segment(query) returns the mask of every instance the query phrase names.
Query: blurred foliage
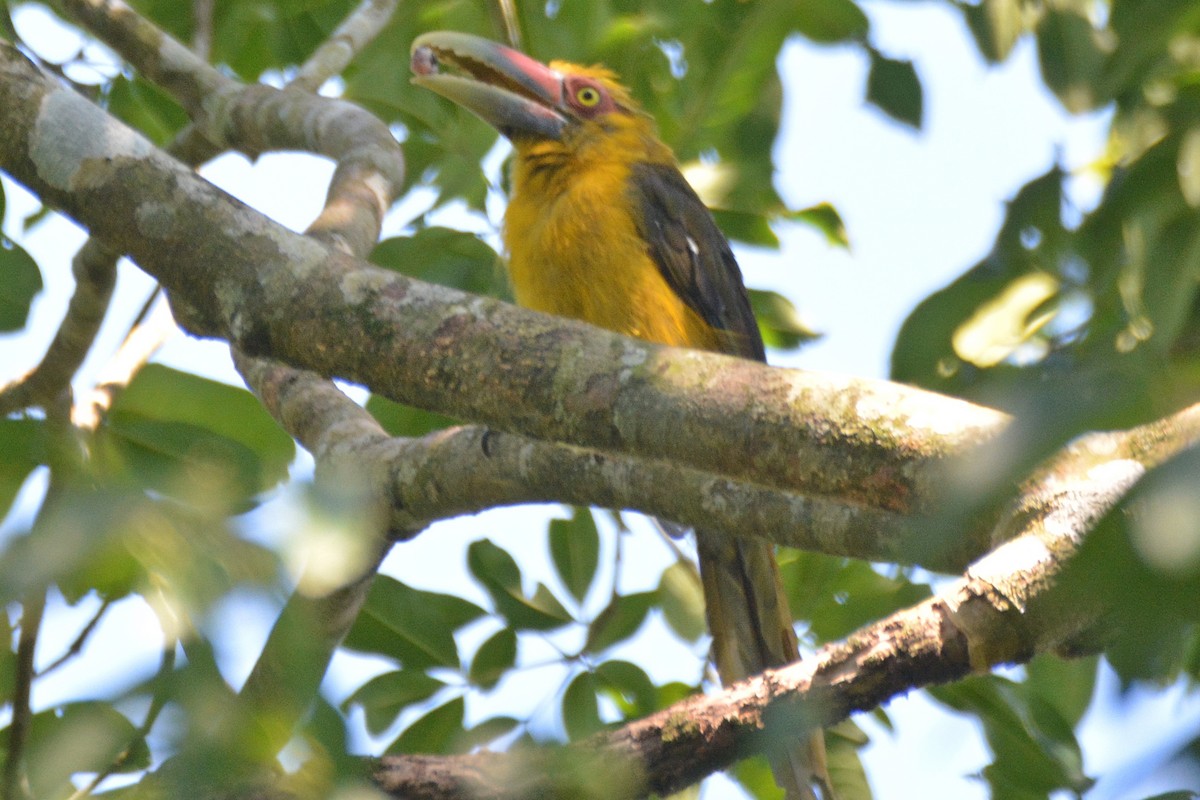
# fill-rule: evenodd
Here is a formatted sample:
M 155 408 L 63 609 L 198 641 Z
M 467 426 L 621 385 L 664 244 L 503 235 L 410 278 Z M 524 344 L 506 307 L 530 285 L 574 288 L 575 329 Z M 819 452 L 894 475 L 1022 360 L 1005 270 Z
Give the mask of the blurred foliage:
M 1194 400 L 1200 377 L 1200 89 L 1200 22 L 1192 0 L 941 0 L 961 12 L 965 31 L 986 61 L 1002 63 L 1023 38 L 1036 46 L 1045 84 L 1071 112 L 1111 114 L 1109 150 L 1086 175 L 1104 188 L 1094 207 L 1076 197 L 1077 176 L 1054 168 L 1016 192 L 990 254 L 916 307 L 900 332 L 891 357 L 894 378 L 1015 411 L 1012 454 L 983 490 L 1005 492 L 1044 456 L 1083 430 L 1151 420 Z M 36 797 L 67 797 L 71 777 L 99 769 L 134 772 L 172 757 L 154 778 L 169 796 L 186 796 L 214 774 L 231 783 L 277 758 L 258 746 L 265 721 L 240 718 L 237 696 L 216 663 L 223 632 L 213 630 L 221 602 L 249 589 L 273 596 L 286 592 L 282 552 L 245 535 L 265 494 L 288 481 L 295 448 L 246 391 L 153 365 L 120 394 L 97 430 L 65 432 L 33 413 L 0 421 L 0 509 L 20 508 L 0 562 L 0 595 L 11 610 L 44 592 L 81 614 L 122 599 L 152 607 L 165 640 L 162 673 L 135 685 L 36 710 L 25 755 Z M 409 84 L 408 45 L 422 31 L 453 28 L 503 40 L 509 26 L 533 56 L 605 63 L 617 70 L 657 123 L 727 235 L 748 245 L 777 248 L 779 225 L 807 224 L 835 247 L 849 248 L 852 236 L 831 204 L 786 209 L 773 184 L 783 88 L 776 68 L 780 49 L 789 38 L 855 50 L 867 66 L 862 100 L 908 129 L 920 129 L 928 110 L 917 68 L 874 42 L 868 16 L 853 0 L 550 0 L 518 0 L 508 27 L 488 2 L 401 2 L 393 20 L 332 88 L 386 120 L 404 144 L 410 191 L 433 191 L 432 204 L 371 256 L 385 268 L 468 291 L 508 298 L 497 254 L 487 238 L 436 226 L 432 215 L 456 202 L 481 215 L 504 188 L 482 166 L 497 136 L 469 113 Z M 296 737 L 307 762 L 290 779 L 298 796 L 326 796 L 361 777 L 348 753 L 346 721 L 360 717 L 382 751 L 442 753 L 570 740 L 656 711 L 701 688 L 705 641 L 702 587 L 693 562 L 681 556 L 635 589 L 621 577 L 636 545 L 620 521 L 580 508 L 549 525 L 544 575 L 503 548 L 501 535 L 471 542 L 462 554 L 472 581 L 466 598 L 379 576 L 344 647 L 386 665 L 335 708 L 321 700 Z M 1063 580 L 1082 602 L 1116 601 L 1113 623 L 1094 633 L 1125 682 L 1200 675 L 1197 543 L 1196 458 L 1185 454 L 1162 469 L 1102 525 Z M 1074 732 L 1091 699 L 1098 660 L 1039 656 L 1017 677 L 980 676 L 932 691 L 939 702 L 980 722 L 994 759 L 979 775 L 996 798 L 1084 792 L 1090 782 Z M 929 577 L 892 567 L 785 550 L 780 568 L 806 647 L 828 642 L 930 595 Z M 357 4 L 358 0 L 217 0 L 212 19 L 212 61 L 245 81 L 282 82 Z M 98 98 L 109 110 L 161 145 L 188 122 L 174 99 L 123 69 L 100 83 Z M 0 237 L 0 333 L 25 329 L 44 273 L 15 240 Z M 549 646 L 562 670 L 543 686 L 545 700 L 519 717 L 479 711 L 488 697 L 530 670 Z M 772 348 L 794 348 L 816 336 L 788 298 L 759 290 L 751 293 L 764 338 Z M 830 733 L 830 762 L 843 800 L 871 796 L 856 750 L 866 742 L 851 726 Z M 372 396 L 366 406 L 393 435 L 419 437 L 453 421 Z M 186 43 L 197 31 L 192 4 L 169 0 L 131 0 L 131 5 Z M 667 642 L 694 655 L 687 680 L 663 680 L 632 643 Z M 778 795 L 764 759 L 749 759 L 731 773 L 752 797 Z M 11 702 L 19 666 L 14 648 L 0 648 L 0 697 Z M 140 726 L 146 705 L 174 714 L 148 738 Z M 0 1 L 0 36 L 14 40 L 8 11 L 23 4 Z M 23 619 L 0 614 L 0 634 L 11 644 Z M 37 509 L 37 478 L 53 467 L 53 489 Z M 223 739 L 208 722 L 219 717 L 236 721 Z M 564 764 L 584 784 L 595 777 L 582 765 Z M 82 52 L 63 67 L 88 65 Z
M 18 244 L 0 232 L 0 274 L 5 277 L 0 283 L 0 333 L 9 333 L 25 328 L 30 307 L 34 298 L 43 288 L 41 271 L 37 263 Z M 0 225 L 5 221 L 5 199 L 3 187 L 0 187 Z
M 1017 457 L 988 477 L 991 487 L 1011 486 L 1036 461 L 1086 429 L 1129 427 L 1196 402 L 1200 385 L 1200 194 L 1198 190 L 1200 97 L 1194 80 L 1200 63 L 1200 24 L 1193 3 L 1182 0 L 1145 4 L 1123 0 L 1032 3 L 1016 0 L 957 2 L 984 58 L 1002 62 L 1022 36 L 1035 36 L 1044 83 L 1070 112 L 1111 114 L 1108 152 L 1079 177 L 1055 168 L 1024 186 L 1011 202 L 992 251 L 960 277 L 919 304 L 901 329 L 892 354 L 892 377 L 1008 409 L 1021 421 L 1012 439 Z M 1086 633 L 1085 650 L 1100 644 L 1124 681 L 1151 680 L 1165 684 L 1200 675 L 1200 647 L 1194 601 L 1200 569 L 1196 558 L 1200 513 L 1189 491 L 1200 477 L 1194 455 L 1185 454 L 1154 473 L 1088 540 L 1062 580 L 1084 606 L 1102 601 L 1116 610 L 1101 630 Z M 996 797 L 1040 797 L 1055 789 L 1081 793 L 1088 784 L 1071 730 L 1085 706 L 1090 662 L 1050 670 L 1039 658 L 1023 685 L 989 676 L 933 691 L 936 698 L 981 720 L 996 760 L 982 772 Z M 1104 187 L 1094 204 L 1078 195 L 1076 180 L 1083 177 Z M 1065 697 L 1075 697 L 1068 709 L 1053 709 Z

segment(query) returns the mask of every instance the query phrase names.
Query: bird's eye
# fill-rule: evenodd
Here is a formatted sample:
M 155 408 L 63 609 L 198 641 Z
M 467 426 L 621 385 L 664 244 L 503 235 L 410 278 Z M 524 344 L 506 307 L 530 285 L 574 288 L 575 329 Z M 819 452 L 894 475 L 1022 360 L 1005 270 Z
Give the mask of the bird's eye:
M 601 98 L 599 90 L 591 86 L 586 86 L 579 88 L 576 92 L 576 100 L 581 106 L 589 108 L 595 106 L 600 102 Z

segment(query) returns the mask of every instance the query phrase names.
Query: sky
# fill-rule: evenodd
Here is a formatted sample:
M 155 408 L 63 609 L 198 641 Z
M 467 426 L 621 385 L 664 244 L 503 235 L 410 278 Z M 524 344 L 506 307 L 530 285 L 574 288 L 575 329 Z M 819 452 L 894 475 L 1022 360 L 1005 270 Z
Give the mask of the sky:
M 831 248 L 821 235 L 801 225 L 780 226 L 781 252 L 736 248 L 748 285 L 778 290 L 793 299 L 824 338 L 799 352 L 770 354 L 773 364 L 886 378 L 891 341 L 913 305 L 960 274 L 989 250 L 1008 200 L 1020 186 L 1058 162 L 1073 174 L 1072 197 L 1083 208 L 1095 202 L 1098 189 L 1086 170 L 1104 146 L 1106 116 L 1069 117 L 1041 87 L 1032 43 L 1022 42 L 1003 67 L 982 64 L 959 16 L 939 3 L 866 3 L 874 43 L 887 57 L 913 59 L 925 90 L 925 127 L 915 133 L 862 103 L 868 64 L 856 49 L 790 42 L 779 60 L 785 87 L 783 128 L 776 149 L 778 190 L 793 209 L 831 201 L 847 224 L 851 250 Z M 984 787 L 967 777 L 987 763 L 987 752 L 977 727 L 941 709 L 918 693 L 888 704 L 897 731 L 894 735 L 866 722 L 874 741 L 864 756 L 880 800 L 926 797 L 984 798 Z M 1112 774 L 1088 796 L 1097 800 L 1150 794 L 1155 787 L 1136 785 L 1136 774 L 1166 741 L 1183 741 L 1200 733 L 1200 701 L 1178 687 L 1129 704 L 1117 703 L 1114 679 L 1106 672 L 1098 690 L 1102 698 L 1081 730 L 1089 765 Z M 417 587 L 472 593 L 462 556 L 466 543 L 486 535 L 516 552 L 529 576 L 544 581 L 552 572 L 540 532 L 547 516 L 563 512 L 553 508 L 502 510 L 440 524 L 393 553 L 385 569 Z M 302 230 L 319 210 L 331 167 L 319 159 L 290 155 L 262 157 L 254 166 L 240 156 L 225 156 L 204 170 L 204 176 L 293 229 Z M 154 667 L 158 644 L 154 619 L 140 603 L 123 603 L 87 650 L 87 664 L 65 669 L 41 687 L 34 701 L 45 705 L 102 686 L 128 686 Z M 9 376 L 35 364 L 69 298 L 62 272 L 83 235 L 68 223 L 50 220 L 22 241 L 49 273 L 49 288 L 37 302 L 33 337 L 0 337 L 0 375 Z M 225 603 L 214 622 L 236 633 L 223 643 L 222 666 L 235 684 L 244 677 L 270 622 L 255 597 Z M 474 716 L 533 709 L 550 724 L 554 702 L 546 693 L 564 677 L 559 666 L 526 669 L 495 693 L 470 704 Z M 94 375 L 153 284 L 133 266 L 121 268 L 118 291 L 129 298 L 113 315 L 84 371 Z M 157 360 L 236 382 L 222 345 L 176 336 Z M 382 666 L 343 654 L 326 682 L 327 693 L 337 699 Z M 651 588 L 671 555 L 650 545 L 639 550 L 643 563 L 622 576 L 622 589 Z M 655 656 L 652 677 L 694 680 L 695 661 L 680 644 Z M 66 623 L 48 633 L 43 651 L 48 659 L 67 645 L 87 613 L 58 609 Z M 5 178 L 10 209 L 5 230 L 16 239 L 20 220 L 34 206 Z M 266 540 L 290 542 L 286 515 L 274 514 L 253 533 Z M 522 660 L 530 664 L 553 661 L 554 649 L 522 640 Z M 631 650 L 674 642 L 651 624 Z M 709 800 L 740 796 L 727 782 L 716 778 L 703 795 Z M 401 228 L 410 210 L 394 212 L 388 226 Z M 41 491 L 35 481 L 26 491 L 27 508 Z M 491 632 L 484 627 L 466 634 L 477 642 Z M 459 217 L 459 223 L 478 230 L 484 223 Z M 37 33 L 36 18 L 16 19 Z M 18 527 L 10 518 L 0 536 Z

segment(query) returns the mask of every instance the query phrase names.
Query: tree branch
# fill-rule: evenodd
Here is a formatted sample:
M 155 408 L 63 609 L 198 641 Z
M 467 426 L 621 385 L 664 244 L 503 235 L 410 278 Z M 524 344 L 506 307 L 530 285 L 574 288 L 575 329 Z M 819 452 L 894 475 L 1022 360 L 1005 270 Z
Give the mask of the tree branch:
M 186 46 L 167 35 L 120 0 L 62 0 L 61 6 L 89 31 L 98 36 L 138 70 L 144 77 L 166 89 L 178 100 L 193 119 L 207 117 L 205 107 L 218 97 L 237 89 L 238 82 L 223 74 Z
M 351 255 L 365 258 L 379 237 L 383 217 L 403 183 L 405 160 L 387 128 L 371 115 L 349 104 L 296 95 L 297 91 L 314 91 L 331 75 L 343 68 L 357 50 L 372 39 L 395 11 L 396 0 L 365 0 L 303 66 L 289 93 L 265 94 L 260 90 L 244 89 L 230 108 L 230 131 L 243 145 L 249 141 L 267 147 L 287 146 L 300 131 L 305 145 L 338 161 L 322 212 L 306 232 L 308 236 Z M 247 709 L 272 722 L 264 731 L 273 741 L 263 743 L 272 753 L 283 747 L 316 695 L 331 658 L 360 612 L 373 578 L 391 543 L 380 534 L 367 546 L 358 576 L 315 598 L 296 591 L 290 596 L 239 695 Z M 368 535 L 383 532 L 387 513 L 369 480 L 362 495 L 366 508 L 357 513 Z M 252 362 L 235 346 L 230 349 L 238 368 L 245 374 L 252 363 L 290 381 L 301 380 L 301 372 L 277 362 Z M 312 376 L 311 389 L 318 396 L 335 398 L 343 411 L 359 408 L 341 394 L 330 380 Z M 323 452 L 314 449 L 319 477 L 337 469 Z M 264 119 L 287 125 L 263 124 Z M 363 512 L 378 508 L 376 515 Z
M 341 73 L 357 54 L 379 34 L 393 16 L 399 0 L 364 0 L 312 54 L 300 68 L 290 85 L 309 92 L 315 92 L 330 78 Z
M 891 510 L 918 511 L 935 503 L 947 460 L 997 435 L 1008 419 L 997 411 L 895 384 L 774 368 L 721 355 L 661 347 L 369 267 L 331 252 L 241 206 L 79 97 L 43 78 L 17 54 L 0 50 L 0 162 L 12 175 L 133 258 L 188 305 L 186 322 L 194 332 L 225 337 L 255 354 L 272 355 L 323 374 L 360 382 L 393 399 L 544 439 L 686 464 L 691 467 L 768 486 L 834 496 Z
M 246 209 L 118 125 L 91 104 L 41 76 L 14 52 L 0 49 L 0 158 L 10 172 L 52 202 L 57 202 L 161 279 L 191 310 L 193 327 L 228 337 L 252 353 L 272 355 L 317 372 L 359 381 L 394 399 L 485 423 L 494 429 L 679 467 L 764 489 L 776 488 L 920 520 L 937 508 L 951 465 L 1006 429 L 1007 417 L 989 409 L 895 384 L 779 369 L 718 355 L 665 348 L 388 273 L 341 256 Z M 961 564 L 977 548 L 948 559 Z M 506 451 L 519 456 L 519 439 Z
M 8 730 L 4 769 L 0 786 L 0 796 L 5 800 L 18 800 L 27 796 L 28 792 L 24 782 L 24 770 L 25 748 L 32 719 L 31 695 L 32 683 L 36 676 L 35 665 L 36 648 L 45 607 L 45 586 L 38 586 L 27 593 L 22 603 L 22 613 L 17 647 L 12 704 L 12 718 Z
M 72 271 L 76 281 L 76 287 L 58 331 L 39 364 L 24 377 L 0 389 L 0 416 L 32 406 L 43 406 L 55 400 L 70 384 L 71 379 L 88 354 L 107 312 L 115 284 L 117 256 L 96 240 L 88 240 L 72 260 Z
M 855 712 L 871 709 L 913 689 L 952 681 L 1008 663 L 1023 663 L 1037 654 L 1071 647 L 1080 633 L 1104 618 L 1109 610 L 1102 602 L 1085 605 L 1072 602 L 1078 598 L 1056 588 L 1055 579 L 1089 530 L 1102 519 L 1143 475 L 1147 464 L 1159 463 L 1200 442 L 1196 427 L 1200 406 L 1121 437 L 1120 447 L 1141 451 L 1143 458 L 1098 462 L 1111 445 L 1099 434 L 1072 446 L 1042 475 L 1039 494 L 1046 502 L 1032 517 L 1023 506 L 1014 506 L 997 530 L 1020 528 L 1019 535 L 969 567 L 962 578 L 926 601 L 870 625 L 792 665 L 756 676 L 712 695 L 691 697 L 651 716 L 557 751 L 449 756 L 388 756 L 375 761 L 374 779 L 389 795 L 415 800 L 501 800 L 553 796 L 589 796 L 573 782 L 588 783 L 600 767 L 616 780 L 605 786 L 605 798 L 631 798 L 674 793 L 752 752 L 768 749 L 783 739 L 797 739 L 815 727 L 830 727 Z
M 886 551 L 903 563 L 905 549 L 920 532 L 899 514 L 771 490 L 752 484 L 732 481 L 660 461 L 646 461 L 470 426 L 447 429 L 416 439 L 390 437 L 367 411 L 351 401 L 332 384 L 314 373 L 289 368 L 279 363 L 238 355 L 237 366 L 269 412 L 321 462 L 351 469 L 375 486 L 391 506 L 393 534 L 405 537 L 437 520 L 510 504 L 552 501 L 641 510 L 687 524 L 734 532 L 757 532 L 778 543 L 879 560 Z
M 204 137 L 216 145 L 232 147 L 251 157 L 273 150 L 298 150 L 326 155 L 338 162 L 324 210 L 309 232 L 324 232 L 329 242 L 351 253 L 366 254 L 375 243 L 383 216 L 404 182 L 404 158 L 386 125 L 360 107 L 346 101 L 316 96 L 300 88 L 278 89 L 261 85 L 246 86 L 218 71 L 186 47 L 128 7 L 113 0 L 64 0 L 64 8 L 146 77 L 171 93 L 184 107 Z M 364 44 L 393 9 L 376 2 L 356 22 L 348 19 L 350 42 Z

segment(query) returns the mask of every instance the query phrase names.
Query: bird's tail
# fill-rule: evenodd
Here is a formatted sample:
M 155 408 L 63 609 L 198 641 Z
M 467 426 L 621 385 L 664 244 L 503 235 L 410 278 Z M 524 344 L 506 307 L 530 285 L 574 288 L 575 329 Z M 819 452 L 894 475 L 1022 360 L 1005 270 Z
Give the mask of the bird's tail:
M 713 636 L 713 658 L 723 683 L 727 685 L 770 668 L 782 666 L 799 659 L 797 642 L 772 545 L 768 542 L 732 537 L 711 532 L 696 531 L 697 545 L 709 625 Z M 806 740 L 784 749 L 782 756 L 771 758 L 777 783 L 786 791 L 788 800 L 816 800 L 815 786 L 820 787 L 823 799 L 833 800 L 826 763 L 823 732 L 818 730 Z

